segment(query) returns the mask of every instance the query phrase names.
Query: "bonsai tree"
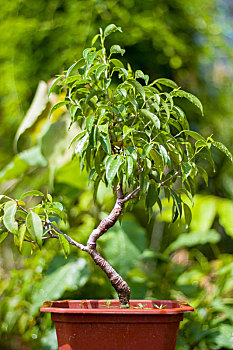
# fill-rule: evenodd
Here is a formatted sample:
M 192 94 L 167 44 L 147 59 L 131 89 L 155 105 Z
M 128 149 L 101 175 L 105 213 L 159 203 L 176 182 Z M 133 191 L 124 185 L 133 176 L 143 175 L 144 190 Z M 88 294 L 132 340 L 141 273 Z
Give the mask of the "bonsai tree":
M 150 82 L 149 76 L 137 69 L 135 73 L 129 64 L 126 67 L 121 58 L 126 51 L 118 45 L 112 45 L 108 51 L 105 45 L 106 38 L 111 34 L 122 29 L 112 23 L 93 38 L 91 46 L 83 51 L 83 56 L 62 75 L 58 75 L 49 88 L 49 94 L 58 91 L 66 93 L 65 100 L 53 106 L 51 113 L 65 105 L 69 111 L 71 119 L 70 125 L 76 123 L 80 130 L 71 143 L 76 145 L 73 157 L 79 157 L 81 170 L 86 169 L 89 174 L 89 179 L 93 184 L 93 195 L 95 199 L 100 181 L 112 189 L 115 200 L 115 204 L 112 210 L 91 233 L 85 246 L 60 230 L 58 226 L 51 218 L 55 216 L 62 220 L 67 220 L 61 203 L 53 202 L 51 195 L 36 191 L 25 192 L 19 199 L 13 199 L 5 195 L 1 195 L 0 213 L 1 217 L 0 242 L 11 232 L 14 236 L 14 243 L 21 252 L 23 242 L 30 242 L 33 249 L 37 246 L 41 249 L 43 242 L 49 239 L 59 240 L 65 254 L 69 253 L 70 244 L 87 252 L 107 276 L 118 294 L 121 307 L 128 305 L 130 296 L 130 287 L 98 251 L 97 240 L 115 224 L 127 207 L 131 208 L 142 198 L 150 220 L 155 203 L 162 210 L 162 198 L 166 198 L 172 202 L 172 222 L 184 216 L 188 226 L 191 220 L 191 209 L 195 180 L 200 175 L 208 185 L 208 175 L 199 161 L 203 159 L 214 165 L 210 150 L 213 146 L 221 150 L 232 160 L 231 154 L 223 144 L 215 141 L 210 136 L 206 139 L 196 132 L 189 130 L 189 124 L 184 112 L 176 103 L 178 98 L 183 98 L 193 103 L 203 115 L 203 106 L 197 97 L 180 89 L 174 81 L 162 78 Z M 41 196 L 41 202 L 32 208 L 28 208 L 23 200 L 26 196 Z

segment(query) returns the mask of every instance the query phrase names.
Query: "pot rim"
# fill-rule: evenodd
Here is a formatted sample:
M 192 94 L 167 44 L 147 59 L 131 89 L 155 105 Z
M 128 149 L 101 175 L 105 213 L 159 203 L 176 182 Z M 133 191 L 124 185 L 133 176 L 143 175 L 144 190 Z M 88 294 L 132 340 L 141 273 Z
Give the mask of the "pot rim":
M 130 308 L 119 308 L 119 300 L 109 300 L 72 300 L 50 301 L 45 301 L 40 309 L 41 312 L 59 313 L 66 314 L 121 314 L 134 315 L 138 314 L 149 315 L 153 314 L 162 315 L 169 315 L 181 314 L 194 311 L 194 308 L 184 301 L 158 300 L 130 300 Z M 159 304 L 165 307 L 160 309 L 154 306 L 154 304 Z M 141 308 L 139 304 L 141 304 L 146 308 Z

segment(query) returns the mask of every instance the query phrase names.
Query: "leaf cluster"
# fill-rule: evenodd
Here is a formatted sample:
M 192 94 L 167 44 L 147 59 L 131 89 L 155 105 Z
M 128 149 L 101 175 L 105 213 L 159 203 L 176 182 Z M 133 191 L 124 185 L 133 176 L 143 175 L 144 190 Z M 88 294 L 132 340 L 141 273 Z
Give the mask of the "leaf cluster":
M 66 221 L 66 215 L 60 202 L 54 202 L 51 195 L 44 196 L 42 192 L 35 190 L 29 191 L 22 194 L 19 200 L 15 200 L 7 196 L 1 195 L 0 199 L 6 200 L 0 204 L 0 220 L 1 224 L 0 229 L 0 243 L 7 237 L 8 233 L 12 233 L 14 236 L 14 242 L 20 253 L 22 252 L 23 241 L 30 242 L 32 251 L 38 246 L 41 250 L 43 240 L 50 238 L 58 238 L 62 248 L 66 256 L 69 254 L 69 242 L 61 235 L 57 235 L 55 228 L 57 225 L 58 220 Z M 26 208 L 26 204 L 22 199 L 33 196 L 42 197 L 42 201 L 29 209 Z
M 156 201 L 162 209 L 160 197 L 162 187 L 165 196 L 173 201 L 173 221 L 182 216 L 182 209 L 186 214 L 188 224 L 191 218 L 190 208 L 185 201 L 182 205 L 181 193 L 185 193 L 190 200 L 194 195 L 194 180 L 199 174 L 208 185 L 208 176 L 205 170 L 197 164 L 199 157 L 209 161 L 214 169 L 214 163 L 211 156 L 210 150 L 212 146 L 217 147 L 232 159 L 230 152 L 221 143 L 215 142 L 210 136 L 207 140 L 199 134 L 189 130 L 189 125 L 186 114 L 177 104 L 177 99 L 183 98 L 193 103 L 203 115 L 203 108 L 199 99 L 190 93 L 182 90 L 174 81 L 163 78 L 157 79 L 150 83 L 149 77 L 140 70 L 132 71 L 130 64 L 125 65 L 121 57 L 126 52 L 118 45 L 112 45 L 108 51 L 105 44 L 106 37 L 115 32 L 122 29 L 112 24 L 94 36 L 91 47 L 84 49 L 82 57 L 65 72 L 54 80 L 49 89 L 49 94 L 58 90 L 66 93 L 65 101 L 57 103 L 51 110 L 51 114 L 59 108 L 65 105 L 69 110 L 71 118 L 71 125 L 76 122 L 81 130 L 72 141 L 76 146 L 74 156 L 79 157 L 81 169 L 85 168 L 89 173 L 89 180 L 94 182 L 94 198 L 101 181 L 115 189 L 119 186 L 123 186 L 124 193 L 140 187 L 139 197 L 143 196 L 145 200 L 145 206 L 151 215 L 152 209 Z M 173 186 L 179 177 L 181 188 L 175 190 Z

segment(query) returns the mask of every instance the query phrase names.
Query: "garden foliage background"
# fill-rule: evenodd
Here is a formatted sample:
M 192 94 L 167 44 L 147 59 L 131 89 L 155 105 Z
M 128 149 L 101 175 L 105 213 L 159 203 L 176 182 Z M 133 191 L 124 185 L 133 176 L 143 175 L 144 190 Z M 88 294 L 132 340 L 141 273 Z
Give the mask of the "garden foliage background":
M 163 77 L 174 79 L 182 88 L 198 96 L 204 105 L 204 117 L 191 105 L 182 101 L 182 106 L 188 114 L 192 129 L 200 132 L 206 137 L 213 134 L 215 140 L 224 142 L 232 153 L 233 135 L 232 65 L 233 57 L 233 3 L 229 0 L 147 0 L 43 0 L 37 1 L 15 0 L 7 1 L 0 0 L 0 55 L 1 73 L 0 96 L 0 192 L 17 198 L 23 190 L 38 189 L 50 193 L 64 205 L 69 221 L 62 229 L 81 242 L 85 242 L 90 232 L 103 216 L 112 208 L 113 202 L 110 191 L 102 187 L 98 193 L 97 204 L 93 202 L 91 188 L 86 174 L 81 174 L 76 160 L 71 161 L 71 154 L 62 140 L 71 138 L 73 132 L 68 132 L 68 119 L 65 111 L 57 112 L 50 121 L 47 114 L 55 100 L 62 100 L 65 96 L 55 96 L 48 102 L 46 83 L 81 56 L 82 52 L 98 29 L 112 23 L 122 27 L 124 34 L 116 33 L 112 39 L 126 49 L 125 60 L 132 62 L 133 69 L 141 69 L 153 79 Z M 144 212 L 143 203 L 139 203 L 133 212 L 124 214 L 122 223 L 115 226 L 101 241 L 102 252 L 129 283 L 134 298 L 175 299 L 186 300 L 195 307 L 196 312 L 186 316 L 179 334 L 177 350 L 192 350 L 233 349 L 233 313 L 232 309 L 233 275 L 233 165 L 217 149 L 214 155 L 216 166 L 215 172 L 206 164 L 210 177 L 207 189 L 201 178 L 198 183 L 191 226 L 187 230 L 183 220 L 170 224 L 170 204 L 166 203 L 162 216 L 155 205 L 152 219 L 149 224 Z M 54 333 L 49 316 L 39 314 L 38 309 L 44 300 L 63 298 L 114 298 L 114 292 L 103 274 L 84 253 L 71 248 L 71 253 L 66 261 L 57 242 L 46 242 L 47 248 L 30 256 L 30 248 L 26 244 L 21 258 L 9 237 L 0 245 L 0 348 L 7 350 L 36 349 L 51 350 L 56 349 Z M 37 91 L 36 97 L 27 116 L 27 112 Z

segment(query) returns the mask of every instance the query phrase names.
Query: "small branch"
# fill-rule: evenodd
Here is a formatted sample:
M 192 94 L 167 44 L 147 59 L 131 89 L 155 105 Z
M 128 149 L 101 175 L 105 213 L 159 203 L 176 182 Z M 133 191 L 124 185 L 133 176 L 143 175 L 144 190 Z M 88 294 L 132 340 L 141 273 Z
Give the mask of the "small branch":
M 50 225 L 55 231 L 61 235 L 63 235 L 67 240 L 70 244 L 75 246 L 83 251 L 87 251 L 87 247 L 82 244 L 77 242 L 67 235 L 61 231 L 53 224 L 49 221 L 48 220 L 48 225 Z
M 27 214 L 28 214 L 28 211 L 24 208 L 22 206 L 18 205 L 18 202 L 17 204 L 19 209 Z
M 140 186 L 138 186 L 135 190 L 130 193 L 124 198 L 122 200 L 123 203 L 125 203 L 131 199 L 135 198 L 140 189 Z
M 52 235 L 48 237 L 49 236 L 43 237 L 42 236 L 42 240 L 45 240 L 53 238 L 59 239 L 59 236 L 57 235 L 52 234 Z M 25 242 L 36 243 L 38 242 L 35 241 L 24 239 Z
M 175 174 L 174 174 L 167 179 L 160 183 L 160 186 L 164 186 L 165 183 L 169 181 L 175 177 L 180 174 L 180 170 L 178 171 L 176 171 Z

